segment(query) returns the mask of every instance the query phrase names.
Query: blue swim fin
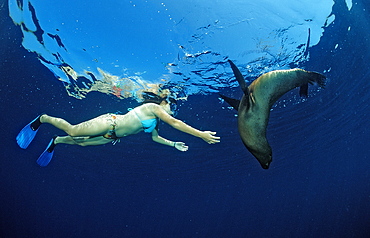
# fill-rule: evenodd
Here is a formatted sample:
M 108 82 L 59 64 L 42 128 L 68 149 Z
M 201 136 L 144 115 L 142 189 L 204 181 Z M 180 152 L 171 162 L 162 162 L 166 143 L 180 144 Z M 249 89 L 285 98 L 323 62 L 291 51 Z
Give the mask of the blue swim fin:
M 54 147 L 57 145 L 53 143 L 57 137 L 56 135 L 50 142 L 47 147 L 45 151 L 41 154 L 37 161 L 37 165 L 38 164 L 42 167 L 44 167 L 48 165 L 52 158 L 54 153 Z
M 40 119 L 41 115 L 40 115 L 37 117 L 23 128 L 19 133 L 16 138 L 18 144 L 21 148 L 26 149 L 32 141 L 34 138 L 41 124 Z

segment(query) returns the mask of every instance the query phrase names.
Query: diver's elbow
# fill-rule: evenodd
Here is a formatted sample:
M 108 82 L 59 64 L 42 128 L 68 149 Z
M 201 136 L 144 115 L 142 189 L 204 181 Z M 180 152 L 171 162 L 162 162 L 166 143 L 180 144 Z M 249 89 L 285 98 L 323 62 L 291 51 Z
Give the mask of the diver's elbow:
M 158 142 L 159 138 L 158 136 L 152 136 L 152 139 L 154 142 Z
M 181 127 L 184 123 L 181 121 L 177 119 L 176 119 L 170 124 L 173 128 L 178 129 L 182 128 Z

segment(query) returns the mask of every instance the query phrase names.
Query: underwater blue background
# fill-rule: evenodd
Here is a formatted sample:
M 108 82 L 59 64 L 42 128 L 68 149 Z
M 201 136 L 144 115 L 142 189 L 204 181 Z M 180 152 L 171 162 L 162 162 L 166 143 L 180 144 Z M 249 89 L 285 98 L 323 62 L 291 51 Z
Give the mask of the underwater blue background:
M 332 10 L 336 17 L 334 23 L 327 27 L 319 43 L 310 49 L 310 59 L 301 66 L 307 69 L 325 73 L 328 79 L 327 87 L 303 103 L 292 103 L 285 107 L 276 107 L 271 113 L 267 136 L 273 149 L 273 160 L 269 170 L 263 170 L 255 159 L 245 148 L 239 138 L 235 113 L 220 101 L 217 93 L 191 95 L 186 102 L 181 103 L 178 118 L 200 130 L 215 130 L 221 138 L 221 143 L 210 146 L 201 140 L 175 130 L 162 123 L 160 134 L 172 140 L 185 141 L 190 147 L 186 154 L 152 142 L 149 135 L 142 133 L 122 139 L 118 144 L 93 147 L 57 146 L 53 160 L 45 169 L 34 163 L 53 135 L 61 132 L 48 125 L 42 126 L 36 138 L 27 150 L 19 149 L 14 138 L 22 127 L 42 112 L 62 117 L 74 123 L 108 112 L 122 111 L 139 104 L 133 99 L 121 99 L 97 92 L 90 93 L 82 100 L 68 96 L 65 89 L 52 72 L 39 62 L 35 55 L 22 47 L 22 33 L 9 17 L 7 3 L 2 0 L 1 7 L 0 95 L 1 100 L 0 221 L 0 237 L 370 237 L 370 174 L 369 141 L 370 37 L 369 2 L 355 0 L 349 12 L 344 1 L 337 0 Z M 228 96 L 240 97 L 242 93 L 238 87 L 218 89 Z M 339 44 L 339 48 L 331 49 L 334 44 Z

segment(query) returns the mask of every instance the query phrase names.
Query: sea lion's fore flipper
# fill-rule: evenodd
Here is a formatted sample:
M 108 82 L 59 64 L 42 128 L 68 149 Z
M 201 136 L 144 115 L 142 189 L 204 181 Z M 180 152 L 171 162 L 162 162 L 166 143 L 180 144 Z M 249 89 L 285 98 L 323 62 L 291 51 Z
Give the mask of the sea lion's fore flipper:
M 243 76 L 235 64 L 230 60 L 228 60 L 229 63 L 238 82 L 245 95 L 249 96 L 248 95 L 249 93 L 248 86 L 247 88 L 245 80 Z
M 239 106 L 240 102 L 241 101 L 236 99 L 230 98 L 221 94 L 219 94 L 222 99 L 223 99 L 231 106 L 236 110 L 238 111 Z

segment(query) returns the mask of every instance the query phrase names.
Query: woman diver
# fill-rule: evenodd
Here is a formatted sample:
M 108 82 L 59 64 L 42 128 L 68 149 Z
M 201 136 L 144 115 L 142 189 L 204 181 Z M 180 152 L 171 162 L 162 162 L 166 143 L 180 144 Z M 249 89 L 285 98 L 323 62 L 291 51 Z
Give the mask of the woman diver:
M 57 136 L 53 137 L 46 149 L 36 161 L 41 166 L 46 166 L 52 158 L 54 151 L 54 147 L 58 144 L 67 144 L 84 146 L 95 145 L 102 145 L 111 142 L 115 144 L 123 137 L 141 132 L 151 133 L 153 141 L 166 145 L 174 147 L 180 151 L 187 151 L 188 149 L 184 142 L 176 142 L 165 139 L 158 134 L 158 122 L 161 120 L 178 130 L 200 138 L 211 145 L 220 142 L 220 137 L 215 136 L 216 132 L 198 130 L 177 119 L 172 116 L 177 107 L 176 100 L 165 93 L 160 95 L 150 92 L 143 92 L 144 100 L 142 104 L 123 115 L 108 113 L 78 124 L 72 125 L 64 119 L 54 117 L 44 114 L 40 115 L 23 128 L 17 137 L 17 144 L 25 150 L 34 138 L 41 124 L 46 123 L 50 124 L 66 132 L 69 136 Z

